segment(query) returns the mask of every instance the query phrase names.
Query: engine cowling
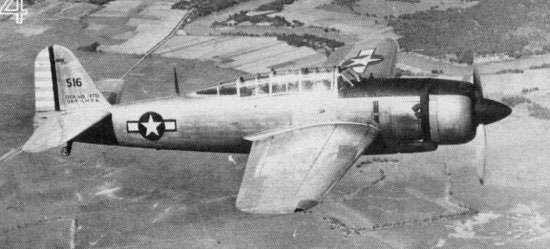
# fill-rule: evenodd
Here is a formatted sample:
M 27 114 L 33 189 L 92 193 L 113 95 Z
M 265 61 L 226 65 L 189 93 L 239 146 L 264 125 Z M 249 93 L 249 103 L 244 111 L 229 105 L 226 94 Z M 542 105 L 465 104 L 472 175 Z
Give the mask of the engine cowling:
M 430 138 L 432 142 L 439 144 L 459 144 L 469 142 L 475 137 L 476 129 L 476 125 L 474 122 L 474 118 L 472 109 L 473 105 L 473 101 L 470 97 L 463 95 L 429 95 L 429 106 L 428 110 L 429 116 L 429 122 Z
M 380 125 L 382 146 L 374 150 L 370 150 L 366 153 L 409 153 L 435 150 L 438 145 L 447 145 L 467 143 L 476 136 L 476 128 L 480 125 L 490 124 L 502 119 L 511 113 L 511 109 L 504 104 L 482 97 L 476 85 L 466 82 L 440 79 L 420 78 L 416 79 L 408 78 L 399 78 L 397 79 L 372 79 L 364 82 L 356 87 L 341 92 L 340 96 L 353 98 L 361 96 L 372 98 L 372 120 Z

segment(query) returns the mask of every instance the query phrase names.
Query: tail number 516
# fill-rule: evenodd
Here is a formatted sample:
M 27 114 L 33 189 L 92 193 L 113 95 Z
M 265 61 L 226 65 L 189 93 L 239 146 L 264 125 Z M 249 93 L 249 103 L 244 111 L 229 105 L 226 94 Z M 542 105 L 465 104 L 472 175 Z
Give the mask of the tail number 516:
M 67 87 L 80 87 L 82 86 L 82 82 L 81 78 L 67 78 L 66 81 Z

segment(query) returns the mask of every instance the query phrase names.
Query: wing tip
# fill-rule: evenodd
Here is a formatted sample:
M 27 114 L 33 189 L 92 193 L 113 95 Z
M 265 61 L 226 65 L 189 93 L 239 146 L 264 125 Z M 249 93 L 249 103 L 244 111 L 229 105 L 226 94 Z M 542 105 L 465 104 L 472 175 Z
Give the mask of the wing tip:
M 295 210 L 294 209 L 295 214 L 297 212 L 303 212 L 312 208 L 318 205 L 319 203 L 319 201 L 315 200 L 301 200 L 298 204 Z
M 287 206 L 279 206 L 275 203 L 256 206 L 246 205 L 238 200 L 236 204 L 237 209 L 243 212 L 257 214 L 270 214 L 274 215 L 281 214 L 288 214 L 292 213 L 303 212 L 312 208 L 318 205 L 320 201 L 307 199 L 308 200 L 303 200 L 299 201 L 297 205 Z
M 32 146 L 28 145 L 26 144 L 28 143 L 24 144 L 21 148 L 23 152 L 31 153 L 35 152 Z
M 289 214 L 294 212 L 294 210 L 290 209 L 276 209 L 260 207 L 241 207 L 237 206 L 237 210 L 238 209 L 243 212 L 248 213 L 254 214 L 273 215 L 285 214 Z
M 21 147 L 21 149 L 22 151 L 28 153 L 37 153 L 45 151 L 55 147 L 56 146 L 46 145 L 48 144 L 37 143 L 36 139 L 32 137 Z

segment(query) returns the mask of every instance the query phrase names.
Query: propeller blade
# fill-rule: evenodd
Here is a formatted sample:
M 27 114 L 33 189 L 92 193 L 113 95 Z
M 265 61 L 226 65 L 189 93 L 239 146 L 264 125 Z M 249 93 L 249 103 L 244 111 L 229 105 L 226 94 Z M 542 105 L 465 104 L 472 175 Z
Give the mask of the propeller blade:
M 481 124 L 479 124 L 477 128 L 477 138 L 478 136 L 476 147 L 476 156 L 475 163 L 477 168 L 477 172 L 479 179 L 481 185 L 483 185 L 485 181 L 486 168 L 487 160 L 487 141 L 486 136 L 485 125 Z
M 478 67 L 476 66 L 474 66 L 473 73 L 473 83 L 475 88 L 476 100 L 479 101 L 485 97 L 483 91 L 482 82 L 481 84 L 481 79 Z
M 179 83 L 178 80 L 176 68 L 175 67 L 173 68 L 174 72 L 174 77 L 175 91 L 177 95 L 180 95 Z

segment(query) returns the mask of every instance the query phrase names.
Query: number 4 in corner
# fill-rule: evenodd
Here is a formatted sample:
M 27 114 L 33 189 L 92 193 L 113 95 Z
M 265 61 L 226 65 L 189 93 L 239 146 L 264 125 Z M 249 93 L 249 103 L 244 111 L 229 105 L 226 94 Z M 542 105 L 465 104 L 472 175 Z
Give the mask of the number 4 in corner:
M 4 0 L 3 4 L 0 8 L 0 15 L 15 15 L 16 17 L 16 23 L 18 24 L 22 24 L 23 22 L 23 16 L 28 14 L 28 12 L 24 7 L 23 0 Z M 10 8 L 13 4 L 15 1 L 15 8 Z

